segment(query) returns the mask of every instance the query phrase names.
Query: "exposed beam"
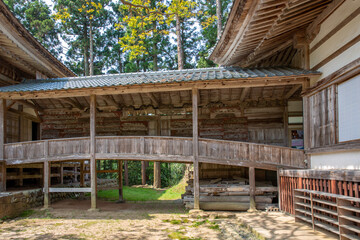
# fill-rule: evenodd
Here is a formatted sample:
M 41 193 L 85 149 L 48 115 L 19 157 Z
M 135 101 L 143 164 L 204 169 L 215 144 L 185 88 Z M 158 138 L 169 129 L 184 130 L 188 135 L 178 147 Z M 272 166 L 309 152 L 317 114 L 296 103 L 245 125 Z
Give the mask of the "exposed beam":
M 64 99 L 59 99 L 59 100 L 67 103 L 71 105 L 72 107 L 77 108 L 80 110 L 84 110 L 86 108 L 79 103 L 79 102 L 74 100 L 70 98 L 62 98 Z
M 123 108 L 121 107 L 123 106 L 119 103 L 117 103 L 113 97 L 108 95 L 101 95 L 103 96 L 98 96 L 101 98 L 109 104 L 119 109 Z
M 30 102 L 27 100 L 16 100 L 18 103 L 30 108 L 31 108 L 37 111 L 42 112 L 43 110 L 40 106 L 36 106 L 35 104 Z
M 243 101 L 244 101 L 245 98 L 247 94 L 250 90 L 250 88 L 248 87 L 244 88 L 243 88 L 240 98 L 241 103 Z
M 155 107 L 159 107 L 159 105 L 158 101 L 155 97 L 153 93 L 146 93 L 146 94 L 151 100 L 154 106 Z
M 16 81 L 3 74 L 0 73 L 0 80 L 1 80 L 10 84 L 18 84 L 19 82 L 20 81 Z
M 292 97 L 296 91 L 302 87 L 302 85 L 296 85 L 292 87 L 286 94 L 284 98 L 284 99 L 288 99 Z
M 0 52 L 2 52 L 4 53 L 9 57 L 15 60 L 19 63 L 30 72 L 35 73 L 36 71 L 36 69 L 32 66 L 27 63 L 21 59 L 15 54 L 4 47 L 2 46 L 0 46 Z
M 7 111 L 8 110 L 17 102 L 12 100 L 7 104 L 6 109 L 7 107 Z

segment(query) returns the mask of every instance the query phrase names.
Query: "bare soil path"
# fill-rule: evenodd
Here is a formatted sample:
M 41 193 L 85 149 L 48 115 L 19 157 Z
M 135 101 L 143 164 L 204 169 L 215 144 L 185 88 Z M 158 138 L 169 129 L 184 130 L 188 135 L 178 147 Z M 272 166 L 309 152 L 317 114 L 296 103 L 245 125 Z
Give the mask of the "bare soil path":
M 163 239 L 199 240 L 238 239 L 255 239 L 257 238 L 241 226 L 231 227 L 238 221 L 235 219 L 216 219 L 190 218 L 182 204 L 161 202 L 157 203 L 123 203 L 119 204 L 112 202 L 98 201 L 98 205 L 101 210 L 97 212 L 89 212 L 90 204 L 90 200 L 73 200 L 69 199 L 51 205 L 52 209 L 45 211 L 39 209 L 35 209 L 27 212 L 29 216 L 25 216 L 15 219 L 6 221 L 0 225 L 0 239 L 72 239 L 77 240 L 82 239 L 127 239 L 131 240 L 136 239 L 154 240 Z

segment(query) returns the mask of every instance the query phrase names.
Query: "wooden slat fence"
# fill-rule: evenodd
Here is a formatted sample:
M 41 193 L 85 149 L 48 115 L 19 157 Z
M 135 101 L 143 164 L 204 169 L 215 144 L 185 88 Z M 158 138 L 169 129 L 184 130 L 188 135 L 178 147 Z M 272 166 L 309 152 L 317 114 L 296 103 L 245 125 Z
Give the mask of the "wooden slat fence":
M 330 171 L 310 170 L 280 170 L 279 174 L 280 176 L 280 192 L 281 210 L 291 214 L 295 214 L 294 210 L 293 195 L 294 189 L 303 189 L 323 192 L 359 198 L 360 196 L 360 171 L 347 171 L 350 173 L 348 175 L 345 170 Z

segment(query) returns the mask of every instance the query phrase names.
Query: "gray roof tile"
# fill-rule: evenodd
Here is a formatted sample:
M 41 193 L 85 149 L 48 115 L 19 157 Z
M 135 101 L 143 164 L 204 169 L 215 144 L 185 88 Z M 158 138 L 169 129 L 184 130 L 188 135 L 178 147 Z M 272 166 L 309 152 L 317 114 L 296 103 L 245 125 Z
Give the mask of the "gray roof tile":
M 40 91 L 74 89 L 117 86 L 166 83 L 179 82 L 202 81 L 206 80 L 229 79 L 233 78 L 238 79 L 263 77 L 284 76 L 299 76 L 317 73 L 317 72 L 305 70 L 286 67 L 264 68 L 249 69 L 232 67 L 219 67 L 217 68 L 210 68 L 198 69 L 165 71 L 129 73 L 106 75 L 79 77 L 62 78 L 35 80 L 25 80 L 20 84 L 3 87 L 0 88 L 0 92 L 17 92 Z

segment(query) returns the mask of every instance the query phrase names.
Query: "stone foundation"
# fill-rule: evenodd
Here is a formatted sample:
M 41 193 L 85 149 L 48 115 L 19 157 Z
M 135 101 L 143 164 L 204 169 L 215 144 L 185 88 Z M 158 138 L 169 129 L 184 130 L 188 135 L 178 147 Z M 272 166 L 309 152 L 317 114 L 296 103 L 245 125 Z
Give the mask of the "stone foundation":
M 38 207 L 43 205 L 43 200 L 44 196 L 42 190 L 43 189 L 34 189 L 32 190 L 26 190 L 17 192 L 5 193 L 0 193 L 0 219 L 7 218 L 13 218 L 17 216 L 26 210 L 31 208 Z M 52 203 L 57 201 L 71 197 L 75 197 L 79 194 L 75 193 L 51 193 L 50 198 Z

